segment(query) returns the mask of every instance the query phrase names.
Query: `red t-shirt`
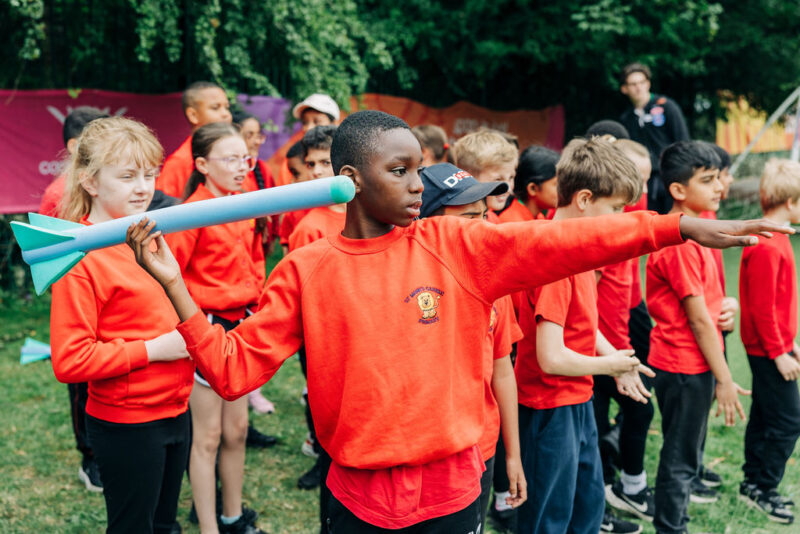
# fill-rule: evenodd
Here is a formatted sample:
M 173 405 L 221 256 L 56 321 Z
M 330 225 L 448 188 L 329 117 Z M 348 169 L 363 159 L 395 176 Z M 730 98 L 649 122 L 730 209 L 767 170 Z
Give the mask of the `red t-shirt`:
M 639 305 L 643 301 L 641 278 L 639 258 L 637 258 L 629 263 L 632 271 L 632 277 L 631 300 L 629 306 L 630 310 Z M 623 212 L 628 213 L 638 211 L 646 211 L 647 203 L 647 196 L 643 194 L 638 203 L 632 206 L 626 206 Z
M 338 212 L 326 207 L 318 207 L 310 210 L 299 222 L 289 237 L 289 249 L 294 250 L 317 240 L 328 235 L 341 233 L 344 228 L 346 216 L 346 212 Z
M 726 287 L 723 255 L 723 251 L 720 249 L 710 249 L 714 257 L 717 267 L 722 289 L 724 296 Z M 713 211 L 704 211 L 699 214 L 699 217 L 710 220 L 717 220 L 717 214 Z
M 294 230 L 299 223 L 311 210 L 307 209 L 308 210 L 299 210 L 285 213 L 281 216 L 279 230 L 279 241 L 281 245 L 289 246 L 289 239 Z
M 373 239 L 350 240 L 337 233 L 290 252 L 273 270 L 260 299 L 258 311 L 229 332 L 210 324 L 200 312 L 178 327 L 195 362 L 212 387 L 225 399 L 235 399 L 264 384 L 300 346 L 306 346 L 309 400 L 319 441 L 333 459 L 328 485 L 334 496 L 363 520 L 372 511 L 385 511 L 368 521 L 384 528 L 397 528 L 460 510 L 479 496 L 483 464 L 477 444 L 484 429 L 485 399 L 486 332 L 493 302 L 505 295 L 681 242 L 679 217 L 641 214 L 569 220 L 548 224 L 528 222 L 500 226 L 453 217 L 436 217 L 415 222 Z M 423 473 L 437 473 L 432 481 L 420 480 Z
M 538 323 L 543 320 L 555 323 L 563 327 L 564 344 L 568 348 L 585 356 L 595 356 L 598 318 L 597 303 L 597 287 L 594 271 L 574 275 L 527 292 L 527 298 L 522 304 L 520 311 L 520 326 L 525 337 L 519 342 L 515 368 L 517 380 L 519 404 L 536 409 L 546 409 L 584 403 L 591 399 L 593 392 L 593 379 L 591 375 L 574 377 L 546 374 L 541 368 L 538 360 L 536 347 Z
M 483 462 L 487 461 L 495 455 L 496 447 L 501 424 L 499 408 L 493 392 L 492 384 L 494 361 L 509 356 L 512 350 L 512 346 L 523 337 L 522 332 L 516 320 L 510 296 L 506 295 L 493 304 L 487 334 L 487 354 L 485 372 L 485 398 L 486 415 L 484 423 L 484 431 L 479 441 L 479 445 Z
M 703 296 L 712 322 L 716 325 L 720 314 L 723 295 L 716 262 L 710 249 L 702 246 L 693 241 L 688 241 L 682 245 L 661 250 L 653 253 L 648 258 L 646 272 L 647 306 L 651 316 L 656 323 L 651 332 L 650 351 L 648 358 L 648 365 L 673 373 L 696 374 L 705 372 L 710 369 L 689 325 L 683 301 L 688 296 Z M 718 329 L 720 344 L 722 348 L 722 336 Z
M 533 220 L 534 218 L 530 211 L 517 199 L 513 197 L 513 199 L 506 209 L 501 212 L 498 216 L 499 222 L 503 223 L 508 222 L 517 222 Z
M 599 271 L 601 276 L 597 284 L 597 298 L 599 318 L 598 329 L 614 348 L 619 350 L 632 348 L 630 342 L 628 325 L 630 313 L 634 280 L 633 272 L 638 264 L 638 258 L 602 267 Z M 631 264 L 635 264 L 633 269 Z
M 156 180 L 156 188 L 171 196 L 179 198 L 183 198 L 184 190 L 186 184 L 194 168 L 194 161 L 191 148 L 192 135 L 189 135 L 185 141 L 169 156 L 165 160 L 160 173 Z
M 39 211 L 40 214 L 52 217 L 58 217 L 59 205 L 65 192 L 66 178 L 63 174 L 53 180 L 47 187 L 43 195 Z
M 193 382 L 194 362 L 188 358 L 165 362 L 149 362 L 144 342 L 176 329 L 178 317 L 160 285 L 137 264 L 132 250 L 124 244 L 88 252 L 84 258 L 52 286 L 51 327 L 52 364 L 57 380 L 67 383 L 89 382 L 86 412 L 93 417 L 113 423 L 135 424 L 175 417 L 186 412 Z M 84 216 L 83 224 L 89 224 Z
M 255 233 L 254 219 L 177 232 L 164 237 L 180 266 L 187 288 L 198 306 L 207 313 L 213 313 L 234 322 L 246 316 L 246 309 L 256 304 L 265 280 L 265 262 L 260 236 Z M 186 203 L 215 198 L 209 189 L 201 183 Z
M 744 247 L 742 255 L 740 272 L 741 326 L 741 335 L 747 354 L 773 358 L 792 351 L 797 334 L 798 316 L 798 300 L 795 259 L 789 236 L 775 233 L 771 239 L 759 238 L 759 244 L 752 247 Z

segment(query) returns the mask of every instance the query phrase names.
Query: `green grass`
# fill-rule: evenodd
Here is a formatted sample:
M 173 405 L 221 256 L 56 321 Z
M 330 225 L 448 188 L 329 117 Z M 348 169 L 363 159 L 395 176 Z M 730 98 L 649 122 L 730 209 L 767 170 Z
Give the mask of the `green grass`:
M 106 522 L 102 495 L 87 492 L 76 478 L 80 455 L 75 449 L 70 423 L 66 386 L 55 381 L 49 360 L 20 366 L 19 353 L 24 337 L 29 336 L 46 342 L 49 338 L 49 298 L 12 298 L 0 296 L 0 325 L 0 411 L 2 418 L 0 433 L 0 531 L 6 533 L 48 532 L 67 533 L 102 533 Z M 274 415 L 252 417 L 260 431 L 278 435 L 281 441 L 276 447 L 262 451 L 248 450 L 245 477 L 244 500 L 260 514 L 259 526 L 272 533 L 313 533 L 317 527 L 317 493 L 297 490 L 296 478 L 312 465 L 312 460 L 302 455 L 299 449 L 305 434 L 303 409 L 299 401 L 304 382 L 297 362 L 293 357 L 263 389 L 266 396 L 276 404 L 277 411 Z M 736 499 L 743 455 L 743 422 L 732 428 L 724 427 L 720 419 L 711 418 L 705 461 L 723 476 L 722 500 L 716 505 L 690 505 L 692 532 L 739 533 L 790 533 L 792 528 L 772 524 Z M 729 338 L 729 358 L 734 376 L 743 386 L 750 387 L 750 373 L 737 332 Z M 649 435 L 646 464 L 650 485 L 654 484 L 660 441 L 660 421 L 657 414 Z M 800 457 L 796 451 L 788 465 L 782 490 L 796 499 L 800 498 Z M 737 294 L 740 250 L 725 252 L 729 296 Z M 186 521 L 191 499 L 188 483 L 184 483 L 178 518 L 188 534 L 200 532 Z M 796 252 L 800 252 L 800 238 L 793 238 Z M 644 532 L 654 532 L 648 525 Z

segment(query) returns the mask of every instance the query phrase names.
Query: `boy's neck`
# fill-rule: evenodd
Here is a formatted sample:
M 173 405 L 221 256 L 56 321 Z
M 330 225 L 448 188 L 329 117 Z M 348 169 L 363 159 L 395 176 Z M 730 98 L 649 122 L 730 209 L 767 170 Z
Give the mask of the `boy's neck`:
M 380 222 L 365 212 L 362 207 L 353 201 L 347 204 L 345 224 L 342 235 L 349 239 L 367 239 L 376 238 L 385 235 L 393 229 L 394 225 Z
M 701 214 L 693 210 L 688 207 L 683 203 L 677 201 L 673 201 L 673 206 L 669 213 L 671 214 L 680 213 L 693 217 L 697 217 Z
M 538 205 L 532 197 L 528 197 L 524 204 L 528 210 L 533 216 L 535 219 L 542 212 Z
M 573 204 L 569 204 L 569 205 L 561 207 L 556 208 L 556 210 L 552 220 L 554 221 L 567 219 L 584 217 L 585 213 Z
M 788 209 L 784 205 L 776 208 L 771 209 L 764 212 L 764 218 L 768 219 L 778 224 L 785 225 L 789 225 L 791 221 Z

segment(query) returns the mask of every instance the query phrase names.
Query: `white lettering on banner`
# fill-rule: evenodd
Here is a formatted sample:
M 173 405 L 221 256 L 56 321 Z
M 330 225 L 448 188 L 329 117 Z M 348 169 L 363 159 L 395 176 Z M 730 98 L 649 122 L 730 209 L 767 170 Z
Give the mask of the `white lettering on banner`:
M 75 109 L 71 106 L 66 106 L 66 112 L 62 113 L 59 109 L 53 106 L 48 105 L 46 108 L 48 112 L 52 115 L 58 120 L 60 124 L 64 124 L 65 118 Z M 127 107 L 120 108 L 112 114 L 110 110 L 110 106 L 106 106 L 105 108 L 96 108 L 103 113 L 119 117 L 125 115 L 123 114 L 127 111 Z
M 39 173 L 46 176 L 51 175 L 55 176 L 60 175 L 64 166 L 66 162 L 61 160 L 56 160 L 54 161 L 40 161 L 38 167 Z

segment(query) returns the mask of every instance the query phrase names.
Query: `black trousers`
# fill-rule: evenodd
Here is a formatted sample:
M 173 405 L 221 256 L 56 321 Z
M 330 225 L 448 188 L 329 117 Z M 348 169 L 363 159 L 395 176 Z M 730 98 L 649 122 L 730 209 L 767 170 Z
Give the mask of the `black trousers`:
M 492 470 L 493 480 L 493 488 L 495 493 L 510 491 L 510 482 L 508 478 L 505 457 L 506 457 L 506 453 L 501 431 L 497 444 L 494 459 L 494 465 Z
M 319 453 L 320 455 L 317 461 L 319 462 L 321 475 L 320 480 L 319 517 L 320 515 L 320 534 L 326 534 L 328 522 L 330 500 L 332 499 L 332 495 L 327 485 L 327 478 L 331 465 L 332 460 L 329 454 L 320 446 Z
M 486 525 L 486 517 L 490 500 L 492 485 L 496 463 L 495 464 L 496 455 L 485 461 L 485 470 L 482 475 L 480 480 L 481 490 L 481 494 L 479 498 L 480 503 L 481 525 Z
M 405 528 L 389 530 L 374 526 L 358 518 L 332 495 L 329 502 L 329 511 L 328 534 L 476 534 L 483 532 L 483 526 L 480 522 L 480 499 L 478 499 L 462 510 L 449 515 L 428 520 Z
M 662 416 L 662 429 L 663 441 L 656 478 L 654 527 L 658 533 L 685 533 L 689 519 L 687 512 L 691 490 L 691 480 L 696 477 L 700 466 L 701 444 L 706 432 L 709 412 L 713 396 L 714 380 L 711 372 L 689 375 L 657 370 L 654 382 L 656 396 Z
M 614 378 L 607 376 L 600 375 L 594 377 L 594 396 L 593 403 L 598 429 L 598 435 L 602 436 L 610 430 L 610 425 L 608 415 L 610 399 L 616 399 L 622 415 L 620 425 L 619 446 L 620 466 L 628 475 L 637 475 L 643 472 L 646 441 L 649 428 L 654 415 L 654 409 L 652 401 L 645 404 L 635 401 L 629 397 L 619 393 Z M 610 464 L 610 460 L 607 455 L 601 454 L 605 483 L 613 483 L 616 474 Z M 649 388 L 649 378 L 640 374 L 644 384 Z
M 316 434 L 307 393 L 304 395 L 305 401 L 305 415 L 307 427 L 313 443 L 314 452 L 321 453 L 322 449 L 318 442 Z M 305 348 L 301 347 L 298 352 L 299 359 L 303 376 L 307 378 L 307 362 Z
M 752 402 L 745 434 L 745 461 L 743 468 L 745 481 L 755 484 L 762 490 L 776 489 L 783 477 L 786 463 L 793 451 L 800 434 L 800 397 L 797 381 L 785 381 L 779 372 L 773 360 L 768 358 L 747 355 L 753 377 L 752 388 Z
M 76 442 L 76 447 L 81 453 L 84 459 L 91 459 L 93 455 L 86 429 L 86 405 L 88 398 L 88 383 L 67 383 L 70 402 L 70 411 L 72 422 L 72 426 Z
M 187 411 L 177 417 L 138 424 L 109 423 L 87 415 L 87 426 L 104 489 L 107 513 L 107 533 L 155 534 L 170 533 L 175 522 L 180 488 L 189 450 L 189 416 Z

